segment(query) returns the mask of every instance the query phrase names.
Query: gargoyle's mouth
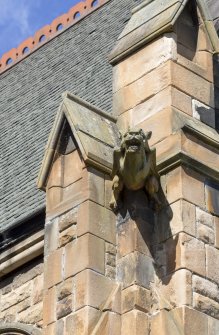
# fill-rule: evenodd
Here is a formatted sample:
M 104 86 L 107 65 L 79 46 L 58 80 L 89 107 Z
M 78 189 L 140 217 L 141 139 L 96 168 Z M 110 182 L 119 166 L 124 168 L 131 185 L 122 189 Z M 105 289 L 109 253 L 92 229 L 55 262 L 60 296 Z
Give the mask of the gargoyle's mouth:
M 141 142 L 135 139 L 129 139 L 131 140 L 126 140 L 126 144 L 128 152 L 129 151 L 134 152 L 139 150 L 141 145 Z

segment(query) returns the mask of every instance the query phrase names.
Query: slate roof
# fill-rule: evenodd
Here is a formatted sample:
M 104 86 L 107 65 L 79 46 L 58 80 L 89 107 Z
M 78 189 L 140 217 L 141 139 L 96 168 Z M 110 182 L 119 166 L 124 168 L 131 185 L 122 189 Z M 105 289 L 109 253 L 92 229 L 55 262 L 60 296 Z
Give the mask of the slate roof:
M 82 20 L 68 29 L 5 72 L 0 75 L 0 134 L 1 152 L 0 175 L 0 232 L 4 231 L 22 220 L 35 211 L 43 207 L 45 203 L 45 194 L 36 188 L 36 182 L 43 156 L 45 147 L 58 107 L 61 102 L 61 94 L 67 90 L 75 94 L 107 112 L 111 113 L 112 95 L 112 68 L 108 61 L 107 57 L 130 16 L 131 9 L 140 3 L 140 0 L 110 0 L 96 11 L 87 16 Z
M 45 205 L 45 194 L 36 188 L 37 177 L 43 157 L 45 146 L 59 106 L 61 102 L 61 94 L 67 90 L 110 113 L 112 106 L 112 68 L 108 61 L 107 57 L 114 46 L 118 37 L 124 28 L 129 18 L 133 8 L 142 2 L 141 0 L 109 0 L 107 3 L 53 39 L 9 69 L 0 75 L 0 135 L 1 153 L 0 170 L 0 233 L 17 224 L 40 209 Z

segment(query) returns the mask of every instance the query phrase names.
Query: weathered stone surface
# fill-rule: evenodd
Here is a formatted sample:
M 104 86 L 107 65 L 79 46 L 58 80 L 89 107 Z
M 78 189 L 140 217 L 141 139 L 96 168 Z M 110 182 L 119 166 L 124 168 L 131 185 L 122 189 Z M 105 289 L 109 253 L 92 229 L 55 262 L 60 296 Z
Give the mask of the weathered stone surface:
M 66 229 L 62 232 L 61 232 L 58 241 L 59 239 L 59 247 L 60 247 L 64 246 L 70 242 L 71 242 L 76 239 L 77 235 L 77 226 L 75 225 L 72 226 Z
M 213 247 L 206 245 L 206 277 L 214 281 L 218 284 L 219 284 L 219 250 Z
M 65 298 L 73 293 L 73 280 L 72 278 L 68 278 L 68 279 L 64 281 L 57 286 L 57 299 L 60 300 L 64 299 Z
M 218 248 L 219 248 L 219 218 L 215 216 L 214 218 L 214 222 L 215 238 L 215 247 Z
M 78 214 L 78 219 L 77 230 L 78 236 L 83 235 L 86 233 L 91 233 L 111 243 L 116 244 L 116 220 L 115 216 L 113 212 L 91 201 L 86 201 L 80 206 Z
M 43 303 L 43 320 L 44 326 L 45 326 L 51 323 L 55 322 L 56 318 L 56 288 L 54 287 L 44 292 Z
M 78 210 L 77 208 L 70 211 L 65 214 L 60 216 L 58 222 L 59 220 L 59 231 L 61 232 L 66 229 L 73 225 L 76 225 L 77 221 L 77 210 Z
M 183 168 L 179 167 L 167 174 L 167 198 L 170 204 L 171 203 L 181 198 L 183 198 L 188 201 L 197 205 L 204 208 L 205 204 L 204 195 L 204 182 L 203 177 L 196 172 L 188 168 Z M 193 192 L 194 189 L 197 192 Z
M 175 235 L 180 232 L 184 232 L 194 236 L 196 236 L 195 208 L 196 206 L 184 200 L 179 200 L 164 208 L 158 213 L 158 219 L 157 226 L 158 224 L 159 241 L 163 241 L 170 237 Z
M 144 288 L 137 285 L 133 285 L 123 290 L 122 291 L 122 312 L 123 314 L 135 309 L 142 311 L 146 313 L 150 311 L 151 303 L 151 295 L 150 290 Z
M 90 306 L 99 309 L 103 309 L 107 301 L 110 296 L 114 292 L 116 287 L 114 282 L 108 278 L 93 271 L 89 270 L 85 270 L 77 274 L 74 279 L 75 283 L 75 309 L 77 310 L 83 308 L 81 307 Z
M 121 328 L 121 318 L 118 314 L 110 312 L 104 312 L 96 325 L 93 331 L 93 334 L 98 335 L 111 335 L 120 334 Z
M 148 335 L 149 333 L 149 329 L 148 318 L 147 314 L 137 310 L 134 310 L 129 312 L 122 315 L 122 321 L 121 334 L 134 335 Z
M 218 285 L 204 278 L 193 275 L 192 280 L 192 285 L 193 291 L 217 301 L 219 301 L 219 289 Z
M 54 158 L 53 164 L 48 180 L 47 185 L 47 189 L 51 188 L 52 187 L 61 187 L 62 185 L 62 157 L 60 156 L 58 156 Z
M 45 234 L 44 251 L 46 256 L 48 256 L 51 252 L 55 251 L 58 247 L 58 221 L 59 220 L 55 219 L 51 221 L 47 221 L 45 227 Z
M 213 84 L 196 74 L 182 66 L 174 62 L 170 61 L 171 65 L 171 84 L 178 89 L 193 97 L 194 97 L 201 102 L 209 106 L 214 107 L 214 95 Z
M 112 255 L 116 255 L 117 250 L 116 246 L 110 243 L 106 242 L 105 245 L 105 252 L 110 254 Z
M 49 288 L 61 282 L 62 281 L 63 273 L 62 275 L 63 259 L 63 248 L 50 253 L 50 254 L 45 260 L 45 288 Z
M 89 234 L 86 234 L 65 246 L 65 278 L 72 276 L 81 271 L 87 268 L 90 268 L 97 271 L 97 272 L 104 273 L 105 265 L 105 259 L 104 240 L 101 239 L 93 235 Z M 80 257 L 77 256 L 80 255 Z
M 55 325 L 55 333 L 52 334 L 58 335 L 65 334 L 64 325 L 64 320 L 61 319 L 57 321 Z
M 211 335 L 215 335 L 219 334 L 219 320 L 218 320 L 214 318 L 208 317 L 208 334 Z
M 181 307 L 170 311 L 163 310 L 158 313 L 152 317 L 151 328 L 151 335 L 155 335 L 159 334 L 166 335 L 182 335 L 180 334 L 189 335 L 195 335 L 199 334 L 202 335 L 206 335 L 208 330 L 208 317 L 204 314 L 190 308 L 186 307 Z
M 64 317 L 71 313 L 73 310 L 73 301 L 72 296 L 67 296 L 69 297 L 63 298 L 63 299 L 58 301 L 56 307 L 56 315 L 57 319 L 63 318 Z
M 156 94 L 165 88 L 171 83 L 170 68 L 170 62 L 166 62 L 154 70 L 150 72 L 134 82 L 127 86 L 122 88 L 114 94 L 113 108 L 115 115 L 120 115 L 126 111 L 131 109 L 144 101 L 150 97 Z
M 203 210 L 198 207 L 196 207 L 196 219 L 197 225 L 202 224 L 200 225 L 205 225 L 211 228 L 212 229 L 214 229 L 214 221 L 213 223 L 214 217 L 212 215 L 207 212 Z
M 168 310 L 185 305 L 192 306 L 192 276 L 190 271 L 183 269 L 177 271 L 171 275 L 164 278 L 158 282 L 155 291 L 157 295 L 158 305 L 159 303 L 159 309 L 166 309 Z
M 198 238 L 202 240 L 204 242 L 210 244 L 214 244 L 215 239 L 214 232 L 213 230 L 205 225 L 199 224 L 197 228 L 197 234 Z
M 42 302 L 40 303 L 35 305 L 25 310 L 20 313 L 19 314 L 18 318 L 20 322 L 30 324 L 36 324 L 40 326 L 42 326 L 43 314 L 43 306 Z
M 193 99 L 192 101 L 192 105 L 193 117 L 214 128 L 215 128 L 215 112 L 214 108 L 208 106 L 202 103 L 197 100 Z
M 134 220 L 129 219 L 128 221 L 118 226 L 118 258 L 124 257 L 125 256 L 132 252 L 137 251 L 142 253 L 148 256 L 151 256 L 150 248 L 151 238 L 151 228 L 149 223 L 142 220 L 142 221 L 139 227 Z
M 36 277 L 33 281 L 33 296 L 32 298 L 33 304 L 36 304 L 42 301 L 43 297 L 43 292 L 44 278 L 43 274 L 41 275 Z
M 110 206 L 109 206 L 111 198 L 112 190 L 112 181 L 110 176 L 109 175 L 105 175 L 105 185 L 104 200 L 105 198 L 104 206 L 109 209 L 110 209 Z
M 219 185 L 216 183 L 209 181 L 208 180 L 205 184 L 205 190 L 206 204 L 207 210 L 211 212 L 212 214 L 219 215 Z
M 107 252 L 105 256 L 106 258 L 106 265 L 108 265 L 112 267 L 115 267 L 116 265 L 116 259 L 115 255 L 113 255 L 108 253 Z
M 51 323 L 53 324 L 47 325 L 47 326 L 44 330 L 44 335 L 54 335 L 56 330 L 56 323 Z
M 92 330 L 98 321 L 101 315 L 101 312 L 91 307 L 84 307 L 72 315 L 67 317 L 66 320 L 66 335 L 72 335 L 72 330 L 74 330 L 74 335 L 82 335 L 80 334 L 86 335 L 90 335 L 92 332 Z
M 170 273 L 181 268 L 185 268 L 198 274 L 205 276 L 206 275 L 205 252 L 205 247 L 204 243 L 189 235 L 183 233 L 179 233 L 179 234 L 167 240 L 165 244 L 165 248 L 167 260 L 166 259 L 167 269 L 167 273 Z
M 75 182 L 81 178 L 82 178 L 82 164 L 81 159 L 77 150 L 73 151 L 73 152 L 63 156 L 63 174 L 62 187 L 66 187 Z
M 32 282 L 28 282 L 15 290 L 10 292 L 10 293 L 3 295 L 2 294 L 1 301 L 1 306 L 2 306 L 1 310 L 3 311 L 9 308 L 14 305 L 15 305 L 24 300 L 28 298 L 32 295 Z
M 114 267 L 110 267 L 112 266 L 107 265 L 105 269 L 105 276 L 111 278 L 111 279 L 115 279 L 116 277 L 116 268 Z
M 105 195 L 104 192 L 105 192 L 104 185 L 105 181 L 104 178 L 104 174 L 94 168 L 88 167 L 88 168 L 83 170 L 83 175 L 82 173 L 83 179 L 83 191 L 85 194 L 87 199 L 91 200 L 103 206 L 104 206 Z
M 117 265 L 117 279 L 122 283 L 124 288 L 136 284 L 148 288 L 150 287 L 150 283 L 154 280 L 154 271 L 153 260 L 152 258 L 138 252 L 133 252 L 118 260 Z
M 195 308 L 203 313 L 205 313 L 215 318 L 219 319 L 219 303 L 213 300 L 208 297 L 203 296 L 197 293 L 194 293 L 193 296 L 193 307 Z
M 49 189 L 48 189 L 46 193 L 46 208 L 47 212 L 48 212 L 55 208 L 61 202 L 62 198 L 62 191 L 61 187 L 53 187 Z
M 113 91 L 115 92 L 140 78 L 147 73 L 165 62 L 169 59 L 174 59 L 175 57 L 176 49 L 175 38 L 174 34 L 168 34 L 154 41 L 147 46 L 147 48 L 144 48 L 129 57 L 122 62 L 117 65 L 113 68 Z

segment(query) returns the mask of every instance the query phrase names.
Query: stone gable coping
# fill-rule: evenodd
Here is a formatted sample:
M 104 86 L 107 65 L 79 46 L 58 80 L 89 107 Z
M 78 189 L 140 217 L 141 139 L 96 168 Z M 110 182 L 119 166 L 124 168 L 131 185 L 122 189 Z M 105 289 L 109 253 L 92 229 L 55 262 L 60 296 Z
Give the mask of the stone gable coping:
M 131 53 L 135 52 L 135 51 L 156 38 L 160 35 L 167 32 L 171 32 L 175 23 L 190 0 L 165 0 L 167 1 L 159 0 L 146 0 L 133 10 L 131 18 L 119 37 L 116 45 L 109 56 L 109 60 L 112 64 L 116 64 Z M 212 19 L 208 8 L 204 0 L 197 0 L 197 5 L 199 9 L 205 25 L 206 31 L 210 39 L 212 46 L 212 53 L 219 53 L 219 39 Z
M 82 1 L 69 9 L 68 13 L 62 15 L 53 20 L 53 21 L 50 25 L 46 25 L 40 29 L 35 33 L 33 37 L 29 37 L 24 41 L 16 48 L 14 48 L 4 54 L 0 59 L 0 74 L 4 72 L 22 60 L 41 47 L 73 25 L 79 22 L 86 16 L 100 7 L 110 0 L 85 0 L 87 1 Z
M 80 98 L 68 92 L 67 92 L 62 95 L 63 101 L 59 109 L 45 149 L 45 153 L 38 178 L 37 187 L 45 191 L 47 182 L 53 160 L 63 127 L 65 121 L 67 121 L 70 127 L 78 147 L 85 163 L 94 166 L 107 173 L 111 173 L 113 158 L 113 148 L 119 144 L 119 132 L 116 123 L 116 118 L 106 113 Z

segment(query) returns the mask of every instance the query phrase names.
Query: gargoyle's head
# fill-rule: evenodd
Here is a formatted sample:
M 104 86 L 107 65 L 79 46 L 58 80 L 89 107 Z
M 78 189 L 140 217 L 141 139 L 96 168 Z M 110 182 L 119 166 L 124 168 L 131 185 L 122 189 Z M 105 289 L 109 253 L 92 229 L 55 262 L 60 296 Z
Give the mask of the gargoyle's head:
M 143 133 L 145 132 L 141 129 L 129 129 L 125 134 L 121 136 L 121 147 L 125 152 L 132 153 L 137 153 L 142 151 L 143 150 L 149 152 L 150 150 L 148 144 L 148 139 L 150 139 L 152 132 Z

